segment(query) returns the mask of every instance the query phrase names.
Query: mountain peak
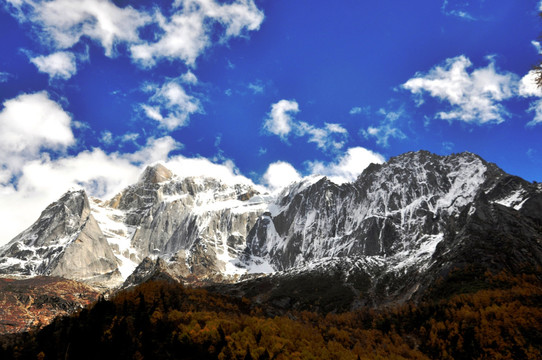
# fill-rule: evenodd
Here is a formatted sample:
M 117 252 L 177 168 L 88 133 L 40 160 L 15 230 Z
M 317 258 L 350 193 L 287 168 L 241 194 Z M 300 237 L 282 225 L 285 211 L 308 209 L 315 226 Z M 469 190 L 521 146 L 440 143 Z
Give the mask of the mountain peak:
M 173 177 L 173 173 L 167 168 L 163 165 L 159 163 L 152 166 L 148 166 L 144 171 L 140 178 L 140 182 L 151 183 L 155 184 L 169 180 Z

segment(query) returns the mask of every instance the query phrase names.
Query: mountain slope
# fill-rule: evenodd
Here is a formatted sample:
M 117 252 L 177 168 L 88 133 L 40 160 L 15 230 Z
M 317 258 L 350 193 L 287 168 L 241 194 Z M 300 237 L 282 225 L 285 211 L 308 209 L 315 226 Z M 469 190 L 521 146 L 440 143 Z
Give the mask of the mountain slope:
M 338 185 L 323 177 L 306 178 L 272 195 L 250 184 L 229 184 L 213 178 L 178 176 L 160 164 L 147 168 L 137 182 L 109 200 L 88 199 L 82 191 L 68 193 L 46 209 L 38 221 L 0 250 L 0 273 L 15 275 L 53 274 L 82 280 L 100 282 L 109 286 L 118 285 L 130 277 L 124 286 L 132 286 L 146 279 L 161 276 L 187 281 L 233 282 L 247 279 L 237 287 L 269 281 L 272 287 L 319 272 L 332 281 L 340 281 L 353 296 L 349 306 L 421 299 L 431 285 L 456 268 L 464 268 L 476 264 L 481 271 L 517 270 L 526 266 L 541 267 L 542 186 L 507 174 L 496 166 L 471 153 L 462 153 L 443 157 L 423 151 L 399 155 L 380 165 L 372 164 L 352 183 Z M 267 281 L 250 274 L 275 273 Z
M 118 278 L 117 261 L 101 230 L 91 212 L 88 199 L 84 191 L 69 191 L 58 200 L 46 208 L 35 223 L 0 250 L 0 273 L 7 275 L 43 275 L 60 276 L 75 279 L 91 281 L 105 281 Z

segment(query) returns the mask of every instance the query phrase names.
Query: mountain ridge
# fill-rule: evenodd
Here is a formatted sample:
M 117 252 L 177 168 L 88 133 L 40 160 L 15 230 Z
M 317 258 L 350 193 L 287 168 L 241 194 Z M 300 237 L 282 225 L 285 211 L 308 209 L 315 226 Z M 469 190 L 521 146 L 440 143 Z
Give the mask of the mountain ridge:
M 304 178 L 273 194 L 262 193 L 260 188 L 246 184 L 228 184 L 214 178 L 180 177 L 161 164 L 146 168 L 136 183 L 126 188 L 109 200 L 89 199 L 84 192 L 68 192 L 44 211 L 37 222 L 0 249 L 0 273 L 6 275 L 58 275 L 107 287 L 131 286 L 159 274 L 181 281 L 231 283 L 241 281 L 258 282 L 257 273 L 274 274 L 274 279 L 286 279 L 337 263 L 335 259 L 343 259 L 344 284 L 353 288 L 364 304 L 422 299 L 424 291 L 442 275 L 476 262 L 473 253 L 485 260 L 482 269 L 499 270 L 491 264 L 497 262 L 516 269 L 523 265 L 538 266 L 542 265 L 542 186 L 505 173 L 496 165 L 468 152 L 442 156 L 418 150 L 393 157 L 385 164 L 370 164 L 353 183 L 337 184 L 325 177 Z M 63 266 L 36 267 L 42 247 L 38 241 L 54 243 L 55 257 Z M 522 247 L 524 252 L 511 252 L 509 257 L 499 256 L 493 243 L 501 240 Z M 366 289 L 361 291 L 348 279 L 354 268 L 358 277 L 369 279 Z M 486 256 L 482 251 L 484 247 L 492 253 Z

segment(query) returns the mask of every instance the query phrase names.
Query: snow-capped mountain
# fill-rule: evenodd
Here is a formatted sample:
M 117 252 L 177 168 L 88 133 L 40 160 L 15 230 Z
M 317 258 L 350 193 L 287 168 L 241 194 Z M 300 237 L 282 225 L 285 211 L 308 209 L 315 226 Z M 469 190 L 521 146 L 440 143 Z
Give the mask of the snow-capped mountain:
M 380 165 L 372 164 L 352 183 L 339 185 L 324 177 L 311 177 L 292 184 L 276 194 L 245 184 L 226 184 L 219 179 L 181 176 L 159 164 L 146 169 L 137 182 L 109 200 L 88 199 L 82 190 L 69 192 L 46 209 L 35 223 L 0 250 L 0 273 L 8 275 L 58 275 L 74 279 L 117 285 L 130 276 L 128 283 L 138 282 L 157 271 L 169 272 L 172 277 L 190 277 L 234 281 L 249 273 L 275 273 L 274 277 L 287 276 L 333 267 L 345 268 L 346 278 L 365 273 L 375 289 L 392 278 L 396 285 L 385 285 L 386 293 L 398 298 L 410 297 L 423 287 L 422 281 L 434 281 L 439 275 L 469 261 L 463 260 L 478 252 L 472 246 L 488 241 L 498 242 L 501 237 L 524 247 L 508 265 L 528 263 L 537 266 L 542 265 L 542 186 L 507 174 L 496 166 L 471 153 L 462 153 L 444 157 L 421 151 L 403 154 Z M 494 253 L 486 256 L 494 261 Z

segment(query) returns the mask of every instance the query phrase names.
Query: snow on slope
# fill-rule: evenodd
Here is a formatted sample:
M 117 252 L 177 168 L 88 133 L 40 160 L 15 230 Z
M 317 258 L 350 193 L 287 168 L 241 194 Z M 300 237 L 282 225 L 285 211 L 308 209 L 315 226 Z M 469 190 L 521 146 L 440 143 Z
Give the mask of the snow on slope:
M 388 163 L 369 167 L 355 183 L 338 185 L 319 175 L 305 178 L 273 194 L 262 194 L 262 189 L 246 184 L 229 184 L 213 178 L 176 176 L 165 168 L 147 169 L 139 182 L 129 187 L 113 199 L 105 202 L 90 198 L 90 209 L 120 265 L 119 269 L 124 280 L 146 256 L 170 259 L 179 251 L 185 251 L 188 268 L 206 261 L 213 262 L 214 269 L 227 276 L 238 277 L 243 274 L 259 272 L 270 273 L 278 270 L 309 269 L 313 266 L 340 258 L 363 257 L 366 265 L 385 266 L 391 271 L 401 271 L 410 267 L 427 267 L 437 246 L 443 239 L 446 219 L 457 216 L 465 206 L 473 201 L 488 179 L 489 165 L 474 154 L 466 153 L 442 157 L 421 151 L 392 158 Z M 521 186 L 492 201 L 518 210 L 529 197 L 529 193 Z M 14 265 L 26 266 L 34 270 L 40 259 L 6 258 L 0 260 L 0 269 Z M 30 233 L 19 246 L 21 251 L 42 252 Z M 502 176 L 500 170 L 490 176 Z M 63 242 L 58 239 L 59 252 Z M 201 244 L 200 252 L 193 250 Z

